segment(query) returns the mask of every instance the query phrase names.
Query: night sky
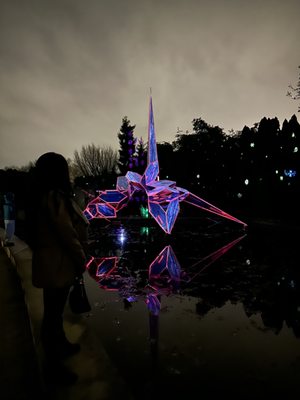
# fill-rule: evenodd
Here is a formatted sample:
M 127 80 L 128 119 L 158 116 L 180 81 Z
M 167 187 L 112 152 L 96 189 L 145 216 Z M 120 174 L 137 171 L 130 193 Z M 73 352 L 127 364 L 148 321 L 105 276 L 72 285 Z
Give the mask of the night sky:
M 83 145 L 93 144 L 119 148 L 117 133 L 125 115 L 136 125 L 135 136 L 147 139 L 149 88 L 152 88 L 157 141 L 174 141 L 177 128 L 184 131 L 192 129 L 191 119 L 200 117 L 210 124 L 222 127 L 226 132 L 230 129 L 239 130 L 245 125 L 252 126 L 264 116 L 278 117 L 281 122 L 297 113 L 298 103 L 285 96 L 290 83 L 296 86 L 300 61 L 300 0 L 80 0 L 0 0 L 0 168 L 7 166 L 23 166 L 47 151 L 55 151 L 69 157 Z

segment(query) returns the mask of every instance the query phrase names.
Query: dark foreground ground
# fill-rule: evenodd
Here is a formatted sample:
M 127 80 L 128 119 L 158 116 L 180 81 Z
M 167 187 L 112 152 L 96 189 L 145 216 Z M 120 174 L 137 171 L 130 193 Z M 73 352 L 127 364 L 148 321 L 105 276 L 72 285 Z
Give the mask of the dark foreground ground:
M 0 322 L 1 326 L 0 333 L 0 357 L 1 361 L 0 368 L 0 398 L 3 400 L 29 400 L 42 398 L 42 388 L 36 352 L 34 347 L 27 308 L 24 301 L 24 293 L 19 278 L 15 269 L 8 257 L 3 248 L 0 248 Z

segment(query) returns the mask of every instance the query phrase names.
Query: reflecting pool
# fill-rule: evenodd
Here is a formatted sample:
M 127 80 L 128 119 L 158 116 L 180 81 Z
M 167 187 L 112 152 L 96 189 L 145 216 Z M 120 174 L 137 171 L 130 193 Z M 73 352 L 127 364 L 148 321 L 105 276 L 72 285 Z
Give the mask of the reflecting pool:
M 299 394 L 300 370 L 300 273 L 298 249 L 299 232 L 264 226 L 252 226 L 245 232 L 208 219 L 194 221 L 185 219 L 178 222 L 171 236 L 164 233 L 155 226 L 134 221 L 116 221 L 105 226 L 94 224 L 91 228 L 91 258 L 86 276 L 86 285 L 93 311 L 87 320 L 90 328 L 95 331 L 118 370 L 130 387 L 135 399 L 166 398 L 208 398 L 222 394 L 238 399 L 269 398 L 278 394 L 292 399 Z

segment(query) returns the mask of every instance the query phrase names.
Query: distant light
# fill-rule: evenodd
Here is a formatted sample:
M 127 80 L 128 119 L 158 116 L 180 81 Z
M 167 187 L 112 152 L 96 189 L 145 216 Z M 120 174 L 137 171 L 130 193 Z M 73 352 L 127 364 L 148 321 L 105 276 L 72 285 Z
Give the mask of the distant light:
M 265 158 L 268 158 L 268 155 L 265 155 Z
M 247 259 L 246 262 L 247 265 L 250 265 L 251 263 L 250 259 Z
M 284 170 L 284 175 L 291 178 L 291 177 L 295 177 L 297 173 L 296 170 L 291 170 L 291 169 L 289 170 Z
M 145 235 L 148 236 L 150 231 L 149 232 L 149 227 L 142 226 L 140 231 L 141 235 Z
M 294 153 L 298 152 L 298 147 L 295 147 L 293 151 Z
M 240 193 L 237 193 L 237 197 L 240 198 L 242 197 L 242 193 L 238 192 Z
M 280 176 L 280 180 L 283 181 L 284 177 L 282 176 Z
M 275 174 L 278 174 L 280 172 L 277 170 L 275 170 Z
M 295 282 L 296 281 L 292 280 L 290 282 L 290 287 L 295 288 Z
M 249 184 L 249 180 L 247 179 L 245 179 L 244 184 L 247 185 Z
M 292 133 L 291 137 L 295 137 L 295 133 Z
M 166 179 L 170 178 L 168 177 L 170 176 L 166 176 Z
M 255 143 L 253 142 L 251 142 L 250 144 L 250 148 L 251 146 L 252 148 L 255 147 Z
M 124 228 L 121 228 L 118 233 L 118 240 L 120 244 L 124 244 L 124 243 L 126 240 L 126 232 Z
M 195 176 L 199 179 L 200 178 L 200 174 L 198 174 Z
M 141 206 L 140 207 L 140 212 L 142 217 L 145 218 L 149 218 L 149 212 L 147 207 Z

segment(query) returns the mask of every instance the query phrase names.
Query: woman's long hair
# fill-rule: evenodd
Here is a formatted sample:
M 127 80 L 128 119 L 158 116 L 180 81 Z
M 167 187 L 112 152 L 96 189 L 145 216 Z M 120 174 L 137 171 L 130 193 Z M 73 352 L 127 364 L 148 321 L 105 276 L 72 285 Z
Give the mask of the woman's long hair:
M 68 164 L 65 158 L 60 154 L 52 152 L 48 152 L 39 157 L 39 158 L 36 162 L 34 172 L 34 179 L 37 185 L 36 189 L 40 192 L 48 192 L 52 190 L 59 190 L 67 195 L 71 195 L 71 187 Z
M 59 198 L 63 195 L 66 201 L 67 207 L 71 210 L 71 203 L 72 189 L 70 180 L 68 163 L 62 155 L 54 152 L 49 152 L 40 156 L 31 172 L 31 175 L 27 199 L 26 216 L 25 218 L 26 222 L 26 242 L 32 247 L 34 247 L 38 210 L 41 205 L 42 200 L 45 195 L 50 192 L 54 192 L 54 201 L 57 200 L 55 206 L 58 212 L 59 202 Z

